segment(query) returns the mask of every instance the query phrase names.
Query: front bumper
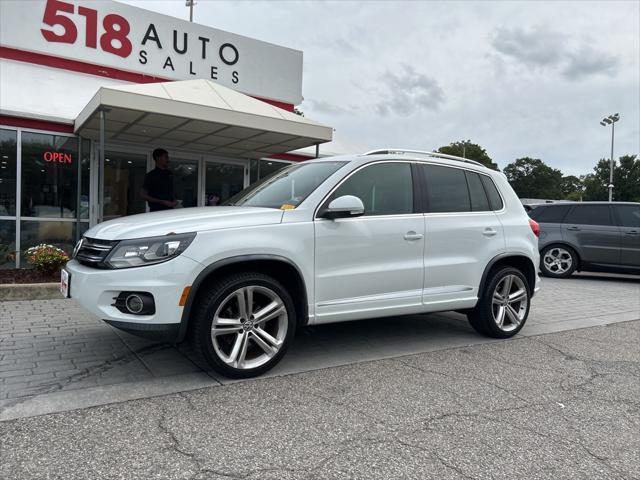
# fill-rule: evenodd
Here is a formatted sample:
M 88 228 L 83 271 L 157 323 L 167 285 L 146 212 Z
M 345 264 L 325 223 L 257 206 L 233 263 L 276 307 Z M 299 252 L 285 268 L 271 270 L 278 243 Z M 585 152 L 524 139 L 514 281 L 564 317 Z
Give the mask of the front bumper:
M 191 285 L 202 268 L 199 263 L 183 255 L 160 264 L 126 269 L 97 269 L 85 266 L 74 260 L 68 262 L 65 268 L 70 274 L 70 296 L 88 311 L 112 325 L 140 336 L 168 339 L 177 333 L 181 320 L 183 308 L 179 303 L 184 288 Z M 155 303 L 155 313 L 151 315 L 136 315 L 122 312 L 113 306 L 115 299 L 122 291 L 147 292 L 153 295 Z

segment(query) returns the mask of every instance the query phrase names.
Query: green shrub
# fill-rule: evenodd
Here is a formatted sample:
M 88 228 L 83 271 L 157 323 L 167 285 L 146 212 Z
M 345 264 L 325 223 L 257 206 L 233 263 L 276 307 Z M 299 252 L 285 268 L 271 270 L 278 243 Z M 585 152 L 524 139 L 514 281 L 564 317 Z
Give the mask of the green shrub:
M 69 261 L 69 257 L 63 250 L 52 245 L 45 244 L 41 244 L 30 248 L 25 252 L 25 257 L 29 264 L 33 265 L 36 269 L 46 273 L 52 273 L 59 270 Z

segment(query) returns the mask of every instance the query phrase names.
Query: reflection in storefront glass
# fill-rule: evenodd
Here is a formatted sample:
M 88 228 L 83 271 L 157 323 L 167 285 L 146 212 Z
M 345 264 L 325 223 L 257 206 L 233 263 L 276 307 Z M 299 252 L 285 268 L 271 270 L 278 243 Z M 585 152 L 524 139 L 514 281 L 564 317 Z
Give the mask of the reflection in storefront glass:
M 289 165 L 289 163 L 270 160 L 260 160 L 260 164 L 259 179 L 264 178 Z
M 106 151 L 105 160 L 104 204 L 103 217 L 104 221 L 123 216 L 146 212 L 146 204 L 140 195 L 145 176 L 147 159 L 146 155 Z
M 17 164 L 16 160 L 17 148 L 17 132 L 15 131 L 0 129 L 0 216 L 14 216 L 16 209 L 16 169 Z
M 91 142 L 83 138 L 81 152 L 81 182 L 80 207 L 79 205 L 80 213 L 80 218 L 85 219 L 89 219 L 90 199 L 90 168 L 91 146 Z
M 76 216 L 77 168 L 78 138 L 27 132 L 22 132 L 22 211 L 21 216 L 71 218 Z
M 11 220 L 0 220 L 0 269 L 15 268 L 15 221 Z
M 75 230 L 77 227 L 77 223 L 68 221 L 22 221 L 20 225 L 21 229 L 20 238 L 21 236 L 21 253 L 22 257 L 21 266 L 29 266 L 24 257 L 24 252 L 31 247 L 43 243 L 50 244 L 62 249 L 69 255 L 72 253 L 75 242 Z
M 171 158 L 169 167 L 173 174 L 174 180 L 174 194 L 177 201 L 178 199 L 178 207 L 193 207 L 197 206 L 198 174 L 198 165 L 197 161 L 188 161 Z
M 206 164 L 205 206 L 213 206 L 220 205 L 229 198 L 244 189 L 244 166 L 237 164 L 231 164 L 212 162 Z

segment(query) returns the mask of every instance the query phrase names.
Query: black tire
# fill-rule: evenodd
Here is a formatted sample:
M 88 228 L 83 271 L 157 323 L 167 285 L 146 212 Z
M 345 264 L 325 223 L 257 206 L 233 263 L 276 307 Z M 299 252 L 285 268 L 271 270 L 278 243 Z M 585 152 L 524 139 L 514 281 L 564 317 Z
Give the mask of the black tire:
M 294 338 L 297 322 L 295 307 L 292 298 L 285 288 L 276 280 L 270 276 L 255 272 L 248 272 L 229 275 L 209 286 L 205 292 L 199 297 L 191 319 L 190 340 L 193 348 L 199 358 L 217 372 L 229 378 L 246 378 L 258 376 L 275 366 L 283 357 Z M 281 329 L 286 323 L 286 334 L 277 352 L 265 363 L 253 368 L 238 368 L 225 362 L 217 352 L 212 337 L 212 324 L 217 311 L 233 300 L 229 299 L 234 292 L 247 287 L 265 288 L 273 292 L 281 299 L 286 311 L 286 320 L 272 320 L 278 321 Z M 219 342 L 226 341 L 225 337 L 230 337 L 226 345 L 230 346 L 237 337 L 245 333 L 249 336 L 250 332 L 242 329 L 238 332 L 226 334 Z M 247 355 L 251 347 L 260 354 L 259 344 L 254 338 L 259 336 L 254 333 L 252 344 L 247 340 Z
M 565 245 L 548 245 L 540 252 L 540 270 L 543 276 L 554 278 L 566 278 L 572 275 L 577 268 L 579 263 L 578 255 L 574 249 Z M 566 269 L 562 269 L 562 271 L 556 270 L 557 265 L 550 266 L 545 260 L 548 254 L 552 253 L 555 251 L 567 252 L 564 255 L 568 254 L 570 258 L 570 266 Z
M 470 311 L 467 316 L 472 327 L 480 334 L 495 338 L 510 338 L 517 334 L 524 326 L 528 317 L 531 301 L 531 289 L 524 274 L 519 270 L 513 267 L 504 267 L 493 270 L 489 275 L 483 291 L 475 308 Z M 511 307 L 514 312 L 522 316 L 517 325 L 511 321 L 511 313 L 502 315 L 503 320 L 502 329 L 498 324 L 496 312 L 502 306 L 494 304 L 494 294 L 498 286 L 504 287 L 503 280 L 515 276 L 519 281 L 513 279 L 509 290 L 513 295 L 523 289 L 526 296 L 526 305 L 521 303 L 514 303 L 515 307 Z M 504 324 L 505 319 L 509 321 L 509 325 Z M 513 293 L 514 285 L 518 289 Z

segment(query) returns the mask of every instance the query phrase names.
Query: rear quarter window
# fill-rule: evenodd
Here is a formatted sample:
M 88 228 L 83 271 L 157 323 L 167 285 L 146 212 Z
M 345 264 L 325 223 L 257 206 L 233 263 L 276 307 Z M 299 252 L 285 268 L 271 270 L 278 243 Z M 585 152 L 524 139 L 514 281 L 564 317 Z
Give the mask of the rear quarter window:
M 493 181 L 489 176 L 485 175 L 480 175 L 487 195 L 489 200 L 490 206 L 492 210 L 500 210 L 503 208 L 503 204 L 502 199 Z

